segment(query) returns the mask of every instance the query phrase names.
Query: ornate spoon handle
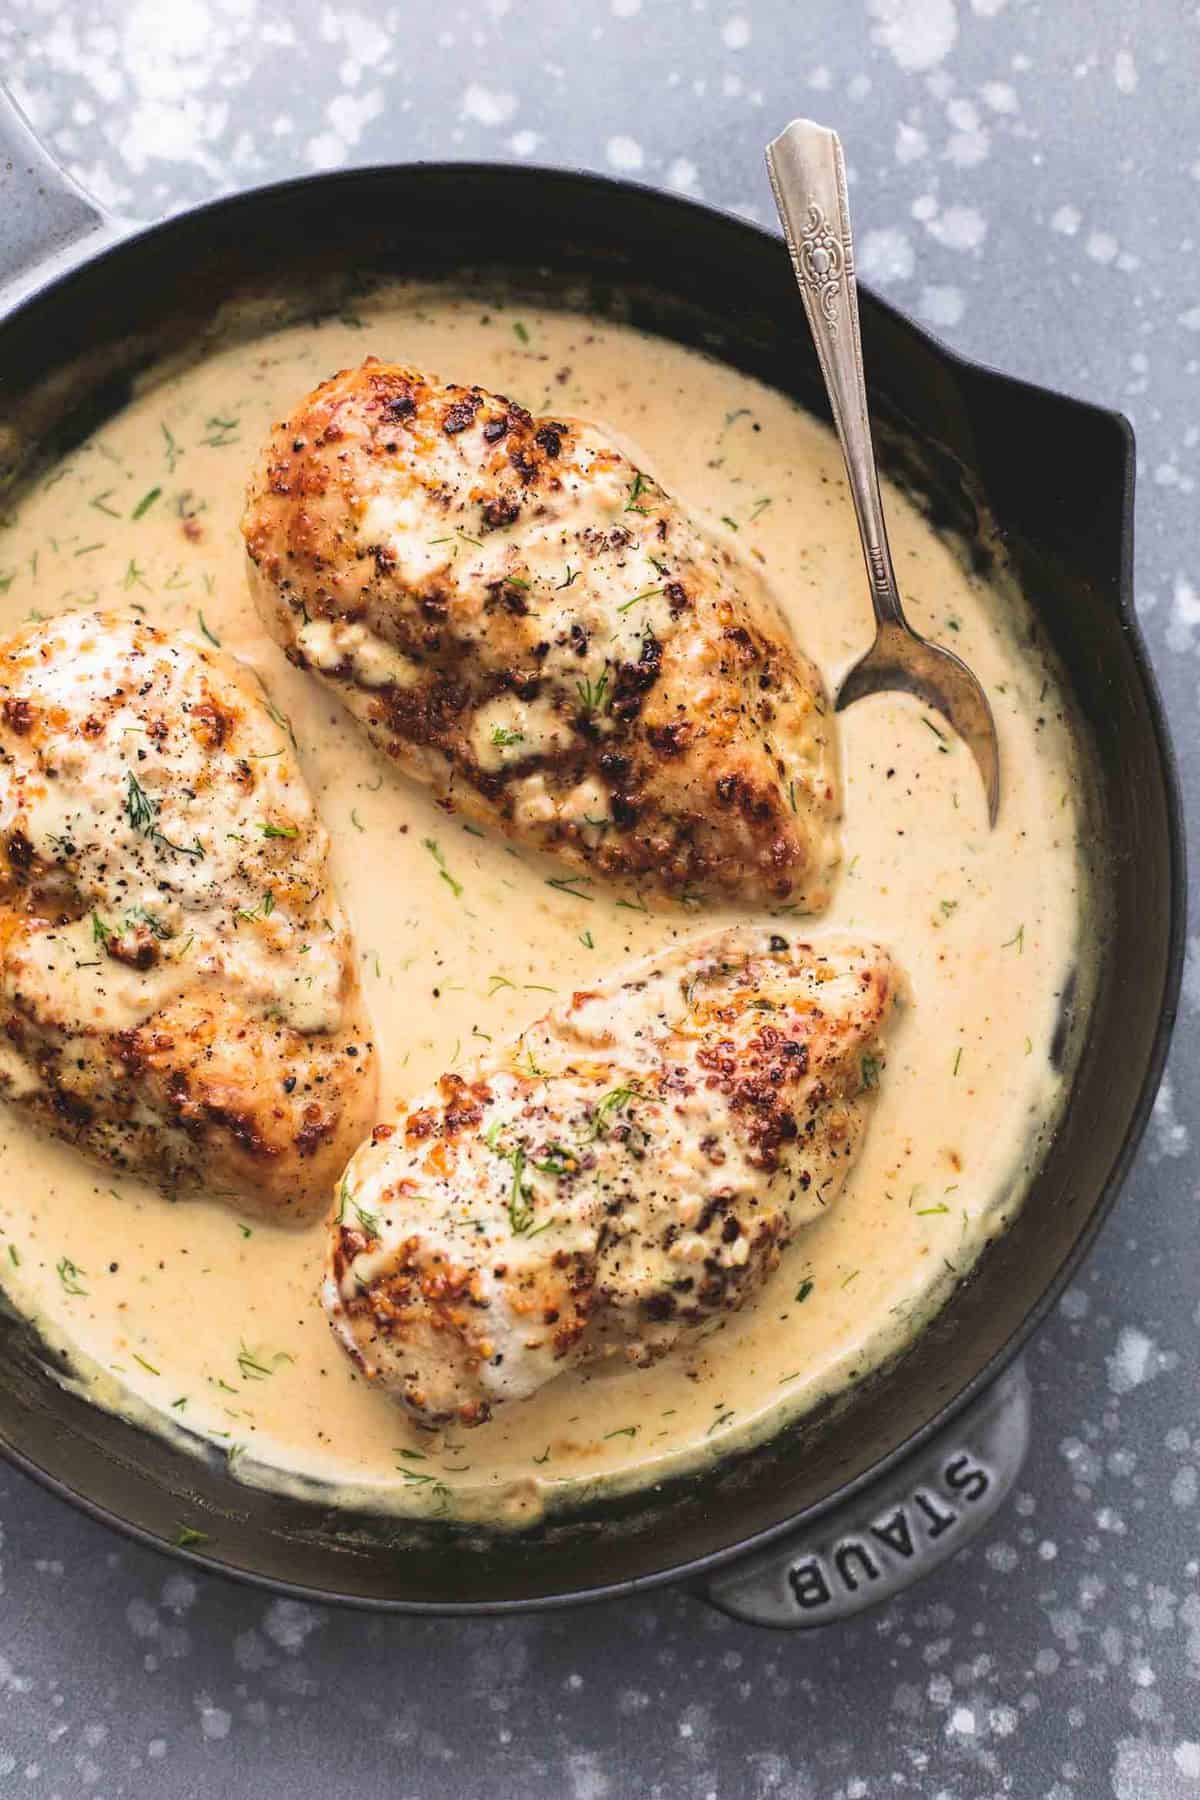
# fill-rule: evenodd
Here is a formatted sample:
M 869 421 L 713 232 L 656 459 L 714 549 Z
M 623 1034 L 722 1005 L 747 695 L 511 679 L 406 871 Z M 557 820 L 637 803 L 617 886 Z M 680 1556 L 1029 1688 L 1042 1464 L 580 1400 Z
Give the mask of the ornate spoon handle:
M 771 182 L 843 450 L 866 563 L 877 624 L 905 623 L 884 522 L 867 405 L 843 153 L 836 133 L 806 120 L 795 120 L 771 143 L 766 152 Z

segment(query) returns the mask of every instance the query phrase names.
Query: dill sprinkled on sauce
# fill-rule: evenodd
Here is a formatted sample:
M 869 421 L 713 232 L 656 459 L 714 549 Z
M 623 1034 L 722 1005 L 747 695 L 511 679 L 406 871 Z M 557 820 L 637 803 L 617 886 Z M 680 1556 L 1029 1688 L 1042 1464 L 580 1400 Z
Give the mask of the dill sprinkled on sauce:
M 89 554 L 94 551 L 105 547 L 102 542 L 97 541 L 79 548 L 73 553 L 76 558 Z
M 162 491 L 161 487 L 155 486 L 146 493 L 137 504 L 130 516 L 135 521 L 141 519 L 161 495 Z
M 134 1361 L 149 1372 L 157 1376 L 161 1375 L 161 1371 L 146 1359 L 141 1356 L 137 1353 L 132 1353 Z
M 665 589 L 661 584 L 636 595 L 628 601 L 618 606 L 616 610 L 620 614 L 625 614 L 637 605 L 664 593 Z
M 4 574 L 0 574 L 0 594 L 5 594 L 9 591 L 18 571 L 14 570 Z
M 718 1413 L 718 1414 L 705 1433 L 706 1437 L 711 1435 L 735 1417 L 735 1410 L 727 1409 Z
M 740 407 L 726 414 L 722 434 L 730 428 L 739 418 L 750 415 L 751 409 L 747 407 Z
M 556 890 L 570 895 L 578 899 L 590 902 L 594 900 L 594 896 L 581 890 L 575 883 L 590 883 L 592 878 L 588 876 L 547 878 L 546 884 Z
M 507 748 L 524 741 L 524 732 L 497 725 L 493 729 L 491 735 L 491 742 L 493 746 Z
M 248 1240 L 252 1235 L 252 1228 L 238 1221 L 238 1228 L 243 1238 Z
M 794 815 L 798 810 L 795 793 L 795 781 L 793 779 L 789 781 L 789 802 Z
M 450 887 L 456 898 L 461 898 L 464 890 L 462 883 L 456 880 L 448 870 L 446 866 L 443 854 L 436 840 L 432 838 L 424 838 L 421 843 L 428 850 L 438 867 L 440 877 Z
M 806 1279 L 802 1284 L 795 1296 L 795 1303 L 799 1304 L 804 1302 L 811 1294 L 815 1285 L 813 1279 Z
M 752 522 L 756 520 L 761 516 L 762 512 L 772 505 L 772 498 L 768 496 L 762 498 L 755 502 L 750 514 L 750 521 Z
M 520 320 L 513 323 L 513 332 L 522 344 L 528 344 L 530 340 L 530 335 L 526 326 Z
M 1027 1035 L 1024 1040 L 1025 1046 L 1025 1054 L 1029 1056 L 1032 1052 L 1032 1039 Z
M 239 421 L 236 417 L 228 419 L 213 415 L 205 422 L 209 434 L 199 441 L 208 447 L 223 447 L 237 441 Z
M 214 647 L 221 648 L 221 641 L 207 625 L 202 610 L 198 610 L 197 614 L 201 633 Z
M 922 714 L 922 721 L 926 727 L 939 741 L 940 753 L 949 754 L 949 744 L 945 733 L 940 730 L 927 715 Z
M 648 513 L 649 509 L 637 504 L 642 494 L 648 491 L 652 485 L 640 470 L 635 472 L 635 477 L 628 491 L 627 502 L 623 510 L 627 512 L 636 512 L 644 515 Z
M 740 527 L 734 519 L 727 515 L 721 515 L 721 521 L 734 531 L 739 531 Z
M 1015 945 L 1018 950 L 1018 954 L 1023 954 L 1024 940 L 1024 924 L 1022 923 L 1012 937 L 1004 942 L 1001 947 L 1007 948 Z
M 181 451 L 172 433 L 165 423 L 160 422 L 160 429 L 163 436 L 169 474 L 174 474 L 176 463 Z
M 279 1351 L 272 1354 L 269 1361 L 265 1361 L 260 1353 L 249 1348 L 243 1340 L 237 1356 L 238 1365 L 244 1379 L 258 1381 L 266 1379 L 273 1375 L 280 1364 L 294 1361 L 293 1355 L 284 1351 Z
M 88 1292 L 80 1283 L 79 1278 L 86 1275 L 86 1271 L 77 1266 L 68 1257 L 62 1256 L 56 1265 L 56 1271 L 65 1292 L 70 1295 L 86 1296 Z
M 618 1428 L 604 1434 L 604 1442 L 619 1437 L 633 1437 L 637 1435 L 640 1426 L 634 1425 Z
M 951 1209 L 943 1202 L 921 1209 L 916 1209 L 915 1216 L 919 1217 L 943 1214 L 947 1214 Z
M 350 818 L 351 822 L 358 831 L 365 832 L 365 828 L 358 817 L 356 808 L 350 808 Z
M 858 1276 L 862 1271 L 859 1269 L 855 1269 L 849 1273 L 840 1286 L 844 1289 L 849 1286 Z
M 9 1258 L 14 1267 L 20 1267 L 20 1257 L 15 1245 L 9 1244 L 8 1251 Z
M 864 1090 L 874 1090 L 879 1086 L 880 1061 L 876 1056 L 867 1054 L 861 1058 L 861 1077 Z
M 98 914 L 93 912 L 92 916 L 93 934 L 93 941 L 103 946 L 107 946 L 109 939 L 113 934 L 112 928 L 105 924 Z
M 137 565 L 136 560 L 131 558 L 122 581 L 122 587 L 125 591 L 129 591 L 135 586 L 140 586 L 147 591 L 151 591 L 148 583 L 145 579 L 145 571 Z
M 634 900 L 618 899 L 615 903 L 616 908 L 635 911 L 641 913 L 648 914 L 650 909 L 646 903 L 639 897 Z
M 959 1046 L 956 1051 L 953 1063 L 952 1072 L 954 1076 L 958 1075 L 961 1063 L 962 1055 L 962 1046 Z
M 170 1403 L 171 1409 L 178 1410 L 184 1409 L 188 1403 L 188 1396 L 184 1395 L 178 1397 Z
M 577 681 L 576 687 L 583 710 L 589 715 L 609 711 L 611 704 L 611 698 L 608 694 L 608 672 L 606 668 L 594 682 L 589 678 Z
M 945 918 L 951 917 L 958 908 L 959 901 L 943 899 L 939 901 L 939 908 Z
M 556 586 L 556 592 L 570 587 L 578 579 L 582 572 L 580 569 L 573 570 L 569 564 L 566 567 L 566 578 Z
M 586 947 L 590 949 L 595 949 L 594 939 L 590 930 L 586 930 L 579 935 L 579 941 Z
M 531 1460 L 536 1464 L 544 1464 L 549 1460 L 551 1453 L 551 1446 L 548 1444 L 545 1450 L 540 1456 L 534 1456 Z
M 110 488 L 91 498 L 88 503 L 92 508 L 100 511 L 113 518 L 122 518 L 122 514 L 105 503 L 116 490 Z
M 259 829 L 267 839 L 295 839 L 298 835 L 298 826 L 279 826 L 269 822 L 260 822 Z
M 182 1549 L 208 1543 L 210 1539 L 209 1534 L 189 1526 L 181 1525 L 176 1534 L 174 1541 L 175 1547 Z
M 397 1447 L 393 1453 L 406 1460 L 423 1461 L 428 1460 L 427 1456 L 423 1453 L 409 1448 Z

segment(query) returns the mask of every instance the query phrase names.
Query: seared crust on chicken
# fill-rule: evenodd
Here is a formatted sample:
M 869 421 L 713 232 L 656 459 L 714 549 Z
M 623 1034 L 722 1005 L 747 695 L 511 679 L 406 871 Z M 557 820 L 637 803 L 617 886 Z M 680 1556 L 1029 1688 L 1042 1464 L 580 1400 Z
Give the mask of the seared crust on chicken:
M 340 1191 L 323 1300 L 336 1332 L 369 1377 L 380 1382 L 424 1424 L 479 1423 L 498 1402 L 529 1395 L 563 1368 L 615 1351 L 646 1364 L 757 1292 L 796 1229 L 834 1201 L 857 1154 L 883 1061 L 880 1038 L 893 1002 L 895 975 L 885 951 L 839 938 L 812 944 L 750 925 L 708 934 L 612 976 L 553 1010 L 510 1049 L 462 1076 L 449 1074 L 394 1124 L 380 1125 L 349 1166 Z
M 282 722 L 252 679 L 193 639 L 117 615 L 80 613 L 39 624 L 0 645 L 0 1093 L 45 1128 L 92 1156 L 174 1192 L 193 1188 L 281 1222 L 303 1222 L 327 1205 L 329 1188 L 370 1122 L 376 1099 L 375 1056 L 357 985 L 349 929 L 330 885 L 327 841 Z
M 395 765 L 431 786 L 444 805 L 554 854 L 585 874 L 631 878 L 652 895 L 786 900 L 808 911 L 825 906 L 838 850 L 839 793 L 832 715 L 818 670 L 792 644 L 770 608 L 762 582 L 588 423 L 535 417 L 507 399 L 373 359 L 320 385 L 273 434 L 252 483 L 243 525 L 259 608 L 293 662 L 320 673 Z

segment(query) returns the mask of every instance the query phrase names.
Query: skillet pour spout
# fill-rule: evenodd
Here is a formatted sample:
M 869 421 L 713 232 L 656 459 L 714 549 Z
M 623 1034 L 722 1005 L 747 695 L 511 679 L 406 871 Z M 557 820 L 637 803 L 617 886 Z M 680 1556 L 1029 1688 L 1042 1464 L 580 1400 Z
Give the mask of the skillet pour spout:
M 1116 1195 L 1148 1118 L 1173 1021 L 1180 979 L 1185 896 L 1179 796 L 1167 730 L 1131 603 L 1133 438 L 1118 415 L 966 363 L 865 290 L 860 318 L 886 463 L 986 571 L 1001 540 L 1066 682 L 1089 784 L 1094 888 L 1103 916 L 1088 1033 L 1075 1045 L 1069 1104 L 1018 1216 L 903 1359 L 826 1415 L 668 1489 L 606 1500 L 508 1536 L 331 1510 L 321 1489 L 272 1492 L 233 1480 L 224 1458 L 179 1434 L 169 1440 L 93 1408 L 69 1387 L 30 1329 L 8 1314 L 0 1322 L 0 1445 L 18 1467 L 117 1528 L 221 1572 L 307 1598 L 398 1611 L 457 1613 L 571 1604 L 683 1578 L 699 1582 L 803 1528 L 806 1533 L 946 1429 L 936 1504 L 979 1506 L 947 1484 L 950 1462 L 965 1485 L 989 1471 L 985 1397 L 1007 1368 L 1078 1266 Z M 0 441 L 12 472 L 61 454 L 117 409 L 160 361 L 188 354 L 210 333 L 341 309 L 373 281 L 403 275 L 597 309 L 720 357 L 820 412 L 823 404 L 816 357 L 797 343 L 795 287 L 785 248 L 775 235 L 687 200 L 599 177 L 519 166 L 431 164 L 337 172 L 230 197 L 125 236 L 56 171 L 15 116 L 0 109 L 0 169 L 21 210 L 0 213 L 8 303 L 0 328 Z M 209 1542 L 177 1548 L 181 1494 Z M 868 1508 L 856 1537 L 875 1561 L 885 1553 L 868 1529 L 884 1515 Z M 845 1566 L 870 1587 L 855 1556 Z

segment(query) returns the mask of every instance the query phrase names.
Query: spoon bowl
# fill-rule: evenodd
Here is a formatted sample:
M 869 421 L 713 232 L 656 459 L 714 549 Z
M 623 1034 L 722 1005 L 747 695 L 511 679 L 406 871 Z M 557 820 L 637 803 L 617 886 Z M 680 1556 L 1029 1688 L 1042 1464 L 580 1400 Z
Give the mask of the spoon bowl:
M 994 827 L 999 809 L 1000 775 L 997 736 L 991 709 L 984 690 L 968 666 L 952 652 L 923 638 L 904 622 L 886 621 L 879 626 L 872 647 L 849 669 L 838 690 L 834 706 L 839 713 L 863 698 L 884 691 L 904 691 L 939 713 L 972 753 L 983 780 L 989 823 Z
M 843 154 L 837 134 L 808 120 L 794 120 L 765 152 L 773 190 L 844 455 L 866 564 L 877 628 L 874 643 L 843 679 L 835 701 L 838 712 L 872 693 L 906 691 L 940 714 L 973 754 L 983 780 L 990 826 L 995 826 L 1000 800 L 999 745 L 990 704 L 978 679 L 956 654 L 919 636 L 908 623 L 903 610 L 886 531 L 867 406 Z

